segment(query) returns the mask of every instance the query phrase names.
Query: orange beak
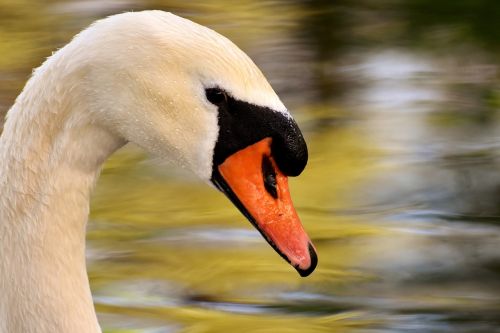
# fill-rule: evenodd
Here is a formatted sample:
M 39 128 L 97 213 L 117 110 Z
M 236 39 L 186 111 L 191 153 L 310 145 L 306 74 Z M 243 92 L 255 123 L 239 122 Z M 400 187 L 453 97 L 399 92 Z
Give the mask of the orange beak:
M 274 249 L 286 260 L 294 266 L 301 276 L 307 276 L 314 271 L 317 264 L 317 257 L 315 249 L 303 228 L 294 207 L 289 193 L 287 177 L 280 171 L 271 154 L 271 138 L 266 138 L 241 150 L 228 157 L 223 163 L 218 166 L 218 170 L 223 181 L 216 182 L 217 186 L 222 190 L 254 225 Z

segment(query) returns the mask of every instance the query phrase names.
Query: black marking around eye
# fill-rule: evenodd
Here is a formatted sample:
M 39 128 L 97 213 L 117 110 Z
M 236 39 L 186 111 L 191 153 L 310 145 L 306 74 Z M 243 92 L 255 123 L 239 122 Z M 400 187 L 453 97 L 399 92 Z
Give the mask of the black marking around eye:
M 271 109 L 235 99 L 229 93 L 225 92 L 227 98 L 225 102 L 217 104 L 219 131 L 218 138 L 214 150 L 212 179 L 217 171 L 218 166 L 223 163 L 226 158 L 238 151 L 267 137 L 272 137 L 271 153 L 276 163 L 281 172 L 288 176 L 296 176 L 300 174 L 307 164 L 308 155 L 306 143 L 297 125 L 293 119 L 282 113 Z M 219 88 L 207 88 L 206 92 L 214 89 L 223 90 Z
M 272 197 L 276 199 L 278 198 L 276 177 L 276 173 L 271 161 L 269 157 L 267 156 L 263 156 L 262 163 L 262 172 L 264 184 L 264 186 L 266 190 Z

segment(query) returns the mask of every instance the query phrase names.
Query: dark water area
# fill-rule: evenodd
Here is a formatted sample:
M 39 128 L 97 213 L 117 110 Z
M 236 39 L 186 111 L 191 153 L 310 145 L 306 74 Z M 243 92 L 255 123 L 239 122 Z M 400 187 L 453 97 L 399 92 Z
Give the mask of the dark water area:
M 230 38 L 254 59 L 299 123 L 310 148 L 310 162 L 302 175 L 290 181 L 292 196 L 302 221 L 317 248 L 320 262 L 312 276 L 304 279 L 278 257 L 255 230 L 221 194 L 159 160 L 144 155 L 137 147 L 127 146 L 112 157 L 105 166 L 94 195 L 88 230 L 88 261 L 90 280 L 98 313 L 104 332 L 500 332 L 500 11 L 500 2 L 491 0 L 433 1 L 428 0 L 252 1 L 210 1 L 206 2 L 127 0 L 103 1 L 0 1 L 0 114 L 5 114 L 34 68 L 93 20 L 124 11 L 150 9 L 167 10 L 210 27 Z

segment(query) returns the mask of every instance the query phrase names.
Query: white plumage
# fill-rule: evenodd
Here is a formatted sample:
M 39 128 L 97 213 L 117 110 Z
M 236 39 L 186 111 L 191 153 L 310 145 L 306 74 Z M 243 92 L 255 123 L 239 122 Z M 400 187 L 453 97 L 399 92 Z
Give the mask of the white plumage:
M 58 51 L 36 70 L 8 113 L 0 146 L 0 333 L 49 333 L 87 333 L 100 332 L 92 302 L 85 265 L 85 230 L 89 207 L 89 196 L 103 163 L 110 154 L 130 140 L 149 152 L 175 161 L 192 171 L 202 179 L 209 180 L 212 167 L 212 155 L 218 132 L 216 108 L 206 100 L 204 90 L 208 86 L 219 86 L 239 99 L 288 114 L 286 110 L 260 71 L 246 55 L 226 38 L 209 29 L 174 15 L 158 11 L 119 14 L 97 22 L 74 38 L 70 43 Z

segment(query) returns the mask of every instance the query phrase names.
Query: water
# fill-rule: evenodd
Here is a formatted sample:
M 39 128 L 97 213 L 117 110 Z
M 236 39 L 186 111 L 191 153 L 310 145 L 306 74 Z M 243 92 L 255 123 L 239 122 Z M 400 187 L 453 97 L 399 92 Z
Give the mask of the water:
M 33 68 L 93 20 L 113 13 L 150 8 L 169 10 L 216 29 L 236 42 L 258 63 L 302 127 L 310 149 L 310 161 L 302 176 L 290 180 L 291 192 L 303 223 L 318 249 L 320 263 L 312 277 L 300 278 L 259 236 L 223 195 L 167 164 L 145 156 L 137 147 L 126 147 L 108 160 L 94 195 L 88 231 L 88 260 L 90 280 L 98 313 L 105 332 L 500 332 L 500 175 L 500 135 L 499 4 L 494 1 L 322 1 L 212 2 L 197 4 L 180 1 L 49 1 L 0 1 L 0 114 L 7 111 Z

